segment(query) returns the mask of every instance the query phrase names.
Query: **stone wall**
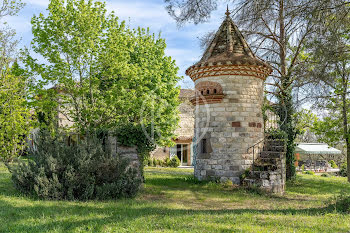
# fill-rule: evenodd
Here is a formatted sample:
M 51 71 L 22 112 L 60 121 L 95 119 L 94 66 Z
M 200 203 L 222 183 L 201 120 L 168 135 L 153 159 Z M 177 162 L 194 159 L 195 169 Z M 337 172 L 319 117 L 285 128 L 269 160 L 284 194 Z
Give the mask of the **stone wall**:
M 179 112 L 179 118 L 180 118 L 178 127 L 174 132 L 177 137 L 176 142 L 180 143 L 183 141 L 190 141 L 191 143 L 194 133 L 194 126 L 195 122 L 194 107 L 190 101 L 194 94 L 194 90 L 188 89 L 181 89 L 179 98 L 181 102 L 178 108 Z M 151 153 L 151 157 L 162 160 L 166 158 L 170 158 L 170 151 L 169 147 L 158 147 Z
M 111 154 L 115 156 L 120 156 L 120 158 L 125 159 L 127 159 L 129 162 L 129 167 L 132 167 L 139 171 L 139 175 L 141 176 L 141 163 L 138 155 L 137 148 L 136 146 L 130 147 L 123 146 L 118 143 L 116 137 L 114 137 L 110 136 L 109 139 L 108 139 L 111 150 Z
M 170 158 L 170 148 L 168 147 L 158 147 L 152 152 L 151 153 L 151 157 L 159 160 L 165 160 L 166 158 Z
M 246 152 L 249 147 L 263 139 L 263 119 L 262 115 L 263 93 L 263 80 L 253 76 L 247 76 L 228 75 L 224 76 L 206 77 L 195 80 L 196 86 L 203 82 L 209 81 L 218 83 L 222 86 L 224 97 L 221 103 L 213 103 L 206 105 L 197 105 L 195 109 L 196 120 L 195 123 L 195 134 L 197 146 L 197 157 L 195 163 L 195 175 L 199 180 L 212 179 L 220 179 L 222 182 L 228 179 L 237 184 L 241 183 L 239 177 L 247 168 L 251 167 L 252 161 L 252 154 Z M 206 145 L 202 144 L 206 141 Z M 204 147 L 206 147 L 203 153 Z
M 195 117 L 194 114 L 194 107 L 190 101 L 188 100 L 183 100 L 178 108 L 180 112 L 179 117 L 180 117 L 179 126 L 175 131 L 175 135 L 177 135 L 179 139 L 180 138 L 193 138 L 194 130 Z

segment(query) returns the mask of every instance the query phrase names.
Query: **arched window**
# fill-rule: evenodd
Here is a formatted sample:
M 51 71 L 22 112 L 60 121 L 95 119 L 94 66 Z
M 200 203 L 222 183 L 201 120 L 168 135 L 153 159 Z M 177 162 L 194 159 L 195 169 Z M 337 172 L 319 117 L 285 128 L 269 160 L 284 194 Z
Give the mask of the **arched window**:
M 218 93 L 217 92 L 217 89 L 214 89 L 214 94 Z
M 210 91 L 208 89 L 207 92 L 208 96 L 210 93 Z

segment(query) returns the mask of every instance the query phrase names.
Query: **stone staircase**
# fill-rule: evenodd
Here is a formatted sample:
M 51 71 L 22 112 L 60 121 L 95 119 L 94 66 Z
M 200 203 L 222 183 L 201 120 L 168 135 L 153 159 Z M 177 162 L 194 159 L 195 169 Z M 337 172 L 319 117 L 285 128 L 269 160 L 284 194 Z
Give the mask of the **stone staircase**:
M 265 191 L 271 193 L 279 194 L 283 194 L 285 189 L 286 172 L 285 165 L 286 148 L 285 141 L 280 139 L 271 139 L 267 135 L 264 140 L 253 146 L 248 149 L 253 151 L 253 164 L 251 169 L 242 182 L 244 186 L 249 187 L 255 187 L 260 188 Z

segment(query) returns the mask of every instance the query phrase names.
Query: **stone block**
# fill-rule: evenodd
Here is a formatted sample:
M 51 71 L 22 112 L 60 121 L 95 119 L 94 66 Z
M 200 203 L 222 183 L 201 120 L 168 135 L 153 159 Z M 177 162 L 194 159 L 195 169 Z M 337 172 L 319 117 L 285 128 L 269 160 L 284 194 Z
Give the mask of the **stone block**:
M 241 122 L 235 121 L 237 122 L 232 122 L 232 127 L 236 127 L 237 128 L 241 127 Z M 237 129 L 236 130 L 237 132 Z

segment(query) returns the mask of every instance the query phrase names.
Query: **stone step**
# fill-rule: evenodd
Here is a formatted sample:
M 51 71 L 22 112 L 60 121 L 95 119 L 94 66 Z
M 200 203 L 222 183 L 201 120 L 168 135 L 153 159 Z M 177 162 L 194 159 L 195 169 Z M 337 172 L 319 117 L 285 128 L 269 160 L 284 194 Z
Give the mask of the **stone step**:
M 262 151 L 259 156 L 261 158 L 282 158 L 284 156 L 284 152 L 267 151 L 266 151 Z
M 281 162 L 281 159 L 280 158 L 264 157 L 259 157 L 256 161 L 260 162 L 265 163 L 277 164 Z
M 256 179 L 268 179 L 269 177 L 269 173 L 271 172 L 265 171 L 252 171 L 250 177 Z
M 266 151 L 271 151 L 280 152 L 284 152 L 286 151 L 286 147 L 285 146 L 275 145 L 264 145 L 263 150 Z
M 285 144 L 286 144 L 284 140 L 275 140 L 265 139 L 264 142 L 264 146 L 285 146 Z
M 261 180 L 252 178 L 245 178 L 242 183 L 243 183 L 243 186 L 250 187 L 257 186 L 261 186 L 262 184 L 261 185 Z

